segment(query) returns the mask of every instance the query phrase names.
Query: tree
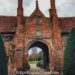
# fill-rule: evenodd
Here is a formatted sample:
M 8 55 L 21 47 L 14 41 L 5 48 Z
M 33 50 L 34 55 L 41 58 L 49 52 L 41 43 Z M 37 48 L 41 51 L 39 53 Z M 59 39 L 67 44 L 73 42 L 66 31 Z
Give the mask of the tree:
M 64 53 L 64 59 L 63 70 L 63 74 L 66 75 L 75 75 L 75 28 L 73 28 L 70 33 L 69 38 L 68 38 L 66 47 Z
M 41 52 L 37 53 L 37 57 L 38 61 L 43 60 L 43 51 L 39 51 Z
M 0 75 L 8 75 L 8 71 L 7 64 L 7 58 L 6 53 L 3 42 L 1 35 L 0 38 Z

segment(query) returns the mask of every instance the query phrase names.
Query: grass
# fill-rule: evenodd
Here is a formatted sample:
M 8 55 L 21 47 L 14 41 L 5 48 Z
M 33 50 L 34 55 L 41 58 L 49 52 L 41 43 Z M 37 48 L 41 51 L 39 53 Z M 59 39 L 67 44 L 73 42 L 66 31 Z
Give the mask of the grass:
M 38 61 L 29 61 L 29 64 L 37 64 Z

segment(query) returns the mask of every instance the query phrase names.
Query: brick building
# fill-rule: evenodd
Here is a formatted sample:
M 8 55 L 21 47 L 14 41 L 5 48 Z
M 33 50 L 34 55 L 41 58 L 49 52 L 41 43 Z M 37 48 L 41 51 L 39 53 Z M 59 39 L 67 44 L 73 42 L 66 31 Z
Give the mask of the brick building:
M 60 69 L 62 67 L 63 61 L 63 52 L 66 42 L 66 38 L 67 40 L 70 31 L 74 26 L 75 28 L 75 17 L 59 17 L 58 18 L 56 9 L 55 4 L 55 0 L 51 0 L 51 9 L 49 10 L 50 16 L 51 17 L 46 17 L 41 11 L 38 4 L 38 1 L 36 1 L 36 7 L 33 13 L 29 16 L 24 16 L 23 13 L 23 6 L 22 4 L 23 0 L 18 0 L 17 16 L 0 16 L 0 29 L 1 35 L 3 38 L 6 49 L 7 55 L 9 59 L 9 64 L 11 64 L 12 62 L 13 66 L 11 67 L 18 68 L 23 68 L 24 62 L 25 62 L 29 59 L 27 59 L 28 55 L 28 50 L 33 47 L 38 47 L 42 49 L 43 50 L 44 58 L 44 66 L 45 64 L 44 68 L 49 68 L 50 70 L 50 71 L 54 69 L 56 67 Z

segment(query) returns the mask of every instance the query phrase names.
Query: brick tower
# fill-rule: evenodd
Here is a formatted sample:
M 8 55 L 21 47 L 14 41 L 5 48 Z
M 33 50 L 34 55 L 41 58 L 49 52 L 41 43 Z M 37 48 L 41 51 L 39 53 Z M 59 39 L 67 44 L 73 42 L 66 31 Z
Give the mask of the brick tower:
M 24 46 L 24 21 L 23 12 L 23 8 L 22 4 L 23 0 L 18 0 L 18 4 L 17 13 L 17 24 L 16 31 L 14 39 L 15 49 L 14 59 L 14 63 L 15 65 L 14 66 L 18 69 L 23 67 L 23 60 Z
M 51 22 L 50 22 L 52 26 L 52 37 L 53 41 L 52 39 L 53 42 L 52 43 L 55 49 L 56 53 L 56 63 L 55 61 L 56 66 L 59 66 L 56 68 L 61 68 L 62 66 L 63 55 L 63 51 L 62 48 L 63 50 L 62 45 L 61 33 L 60 29 L 57 15 L 55 4 L 55 0 L 51 0 L 51 5 L 50 14 L 50 18 Z

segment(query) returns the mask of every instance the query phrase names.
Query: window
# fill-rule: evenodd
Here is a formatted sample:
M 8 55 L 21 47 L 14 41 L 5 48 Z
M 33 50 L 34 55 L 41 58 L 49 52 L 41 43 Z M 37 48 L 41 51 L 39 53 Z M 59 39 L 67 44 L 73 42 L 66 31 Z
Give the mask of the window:
M 35 20 L 35 24 L 40 24 L 41 22 L 41 18 L 40 17 L 36 17 Z
M 39 37 L 37 38 L 41 37 L 41 31 L 40 30 L 36 30 L 36 37 Z
M 2 39 L 3 37 L 3 41 L 11 41 L 13 37 L 11 36 L 3 36 Z

